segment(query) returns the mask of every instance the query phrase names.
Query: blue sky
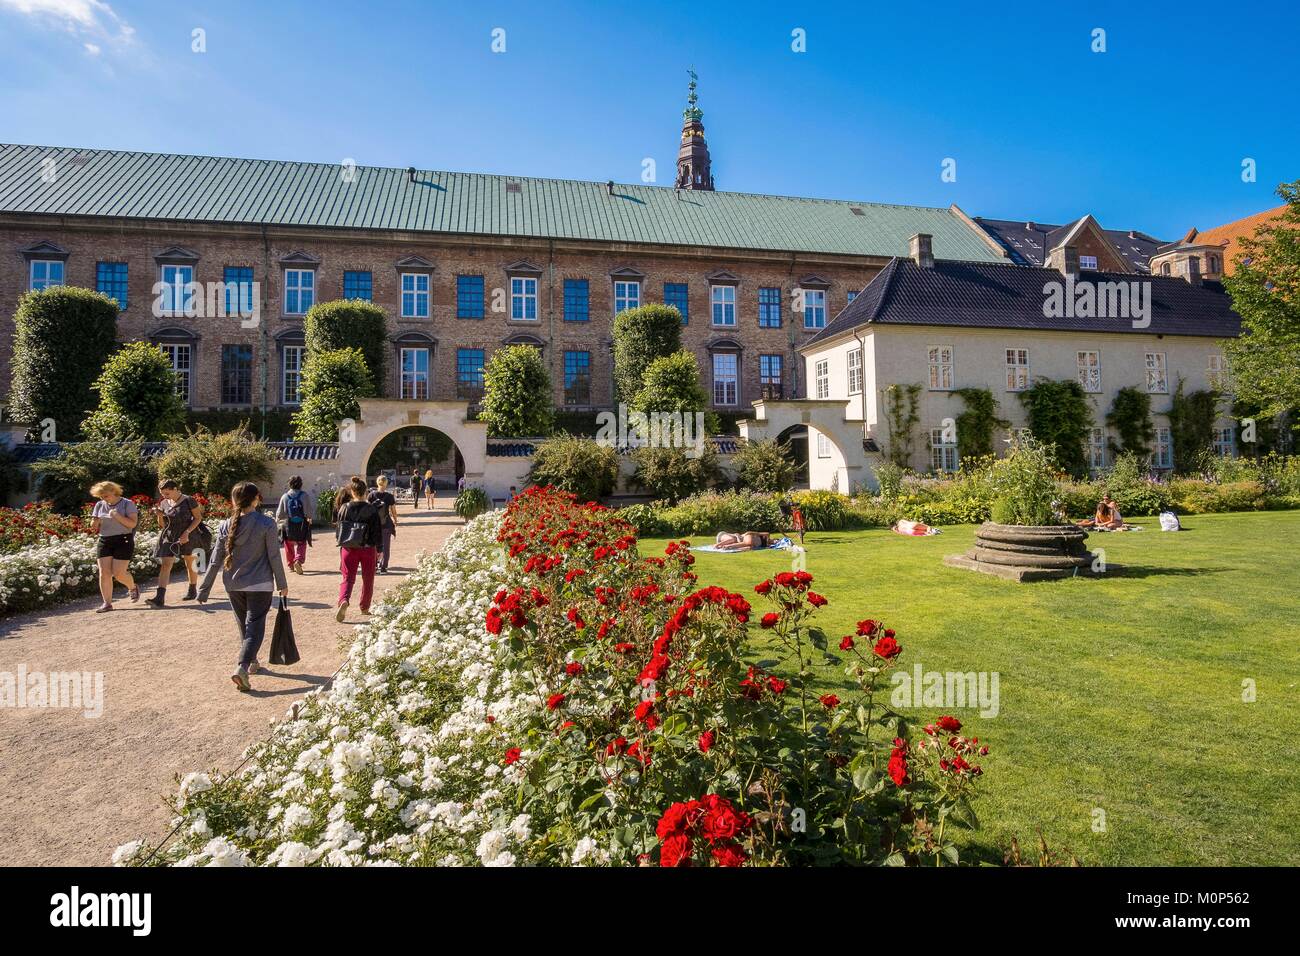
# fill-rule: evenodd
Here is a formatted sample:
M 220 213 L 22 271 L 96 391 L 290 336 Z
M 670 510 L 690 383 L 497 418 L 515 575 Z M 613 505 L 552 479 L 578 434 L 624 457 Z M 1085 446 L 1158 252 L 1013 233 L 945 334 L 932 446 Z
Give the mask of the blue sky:
M 1300 17 L 1295 4 L 1131 4 L 946 4 L 640 3 L 215 2 L 199 4 L 137 0 L 0 0 L 0 141 L 319 161 L 639 182 L 645 158 L 656 160 L 658 182 L 671 185 L 688 67 L 696 68 L 718 187 L 729 190 L 926 205 L 957 204 L 972 214 L 1059 223 L 1091 211 L 1109 228 L 1138 228 L 1167 239 L 1277 205 L 1275 184 L 1300 177 L 1295 38 Z M 956 182 L 941 182 L 942 162 L 956 159 Z M 1241 181 L 1245 158 L 1256 160 L 1257 182 Z M 505 53 L 491 51 L 494 28 L 505 30 Z M 205 30 L 206 53 L 192 52 L 194 29 Z M 1105 29 L 1106 52 L 1092 52 L 1095 28 Z M 796 28 L 805 31 L 806 52 L 791 50 Z

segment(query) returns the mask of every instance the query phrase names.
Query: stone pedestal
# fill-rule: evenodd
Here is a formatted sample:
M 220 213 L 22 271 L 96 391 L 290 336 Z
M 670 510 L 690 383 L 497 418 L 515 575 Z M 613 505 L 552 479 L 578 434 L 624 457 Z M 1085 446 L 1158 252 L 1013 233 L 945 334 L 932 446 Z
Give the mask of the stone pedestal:
M 977 532 L 975 545 L 963 555 L 949 555 L 944 558 L 945 565 L 977 571 L 1020 582 L 1078 576 L 1097 576 L 1100 571 L 1094 571 L 1095 557 L 1086 547 L 1087 532 L 1075 525 L 1030 526 L 1006 525 L 985 522 Z

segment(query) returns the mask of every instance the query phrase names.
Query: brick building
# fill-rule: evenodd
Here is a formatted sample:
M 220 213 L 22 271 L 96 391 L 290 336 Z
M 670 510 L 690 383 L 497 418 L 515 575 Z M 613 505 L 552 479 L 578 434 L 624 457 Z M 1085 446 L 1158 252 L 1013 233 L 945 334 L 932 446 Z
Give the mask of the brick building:
M 0 146 L 0 386 L 7 390 L 14 310 L 22 292 L 58 283 L 102 290 L 121 304 L 120 338 L 155 341 L 171 356 L 185 400 L 195 409 L 293 407 L 303 360 L 303 315 L 314 301 L 367 298 L 388 313 L 391 350 L 381 390 L 390 398 L 477 399 L 484 364 L 501 345 L 523 341 L 541 348 L 551 371 L 557 406 L 580 411 L 612 404 L 611 321 L 618 310 L 633 305 L 665 301 L 683 312 L 683 341 L 698 357 L 702 381 L 719 411 L 749 412 L 752 400 L 806 395 L 798 349 L 821 330 L 892 257 L 906 254 L 910 236 L 925 232 L 941 260 L 1006 261 L 1002 246 L 960 210 L 717 192 L 693 87 L 685 116 L 674 188 L 399 169 L 13 145 Z

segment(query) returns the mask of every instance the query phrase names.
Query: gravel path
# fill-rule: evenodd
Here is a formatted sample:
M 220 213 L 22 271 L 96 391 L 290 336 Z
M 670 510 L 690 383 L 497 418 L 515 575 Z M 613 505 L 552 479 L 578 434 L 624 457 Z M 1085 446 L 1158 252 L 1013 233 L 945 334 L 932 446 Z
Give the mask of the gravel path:
M 240 694 L 228 678 L 236 659 L 236 627 L 220 583 L 205 606 L 177 600 L 185 593 L 182 572 L 174 571 L 166 609 L 153 610 L 119 596 L 110 614 L 95 614 L 98 598 L 75 601 L 51 611 L 0 619 L 0 673 L 86 672 L 103 674 L 102 716 L 92 718 L 68 708 L 0 708 L 0 865 L 107 865 L 116 846 L 139 837 L 156 839 L 166 833 L 170 814 L 161 799 L 175 791 L 174 775 L 197 769 L 234 767 L 244 750 L 309 691 L 325 683 L 342 661 L 337 640 L 363 619 L 356 608 L 359 580 L 345 624 L 333 620 L 338 583 L 337 551 L 328 533 L 309 550 L 305 575 L 290 575 L 290 602 L 301 659 L 295 666 L 267 668 L 253 678 L 253 693 Z M 413 567 L 418 553 L 436 551 L 461 521 L 448 510 L 413 512 L 402 503 L 389 574 L 376 577 L 376 602 Z M 270 620 L 261 657 L 265 667 L 272 627 Z M 153 586 L 143 588 L 142 598 L 152 596 Z

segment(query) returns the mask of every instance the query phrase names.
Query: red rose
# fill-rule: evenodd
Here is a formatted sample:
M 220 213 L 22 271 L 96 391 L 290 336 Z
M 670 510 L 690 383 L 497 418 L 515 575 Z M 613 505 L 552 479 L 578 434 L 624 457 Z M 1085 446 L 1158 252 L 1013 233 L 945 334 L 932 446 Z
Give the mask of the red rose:
M 704 800 L 708 807 L 701 825 L 701 833 L 712 843 L 732 840 L 750 826 L 749 816 L 736 810 L 727 799 L 711 795 Z
M 846 635 L 841 641 L 839 646 L 841 650 L 848 651 L 855 647 L 854 637 Z
M 815 607 L 823 607 L 828 603 L 827 599 L 823 596 L 815 592 L 810 591 L 807 595 L 808 602 Z
M 775 677 L 769 677 L 767 680 L 767 687 L 775 694 L 782 694 L 788 686 L 787 682 Z
M 566 673 L 570 676 L 576 676 L 582 673 L 583 669 L 582 665 L 577 662 L 571 662 L 566 665 Z
M 766 580 L 755 586 L 755 592 L 761 595 L 767 595 L 771 591 L 773 584 L 771 580 Z
M 877 621 L 866 619 L 868 620 L 859 621 L 857 625 L 857 633 L 862 636 L 870 636 L 874 634 L 879 625 Z
M 714 742 L 715 736 L 713 731 L 705 731 L 700 736 L 698 742 L 699 750 L 703 753 L 708 753 Z
M 826 694 L 819 698 L 820 703 L 827 709 L 834 709 L 840 702 L 839 698 L 834 694 Z
M 873 648 L 873 651 L 876 656 L 886 660 L 894 659 L 901 651 L 901 647 L 893 637 L 886 636 L 878 639 Z
M 770 629 L 776 626 L 779 622 L 779 616 L 774 612 L 767 612 L 761 620 L 761 627 L 765 629 Z
M 960 730 L 962 726 L 961 722 L 957 719 L 953 717 L 945 715 L 940 717 L 937 722 L 938 727 L 942 730 L 949 733 L 954 733 Z
M 747 854 L 736 844 L 723 844 L 713 848 L 711 854 L 720 867 L 740 867 L 748 860 Z
M 907 779 L 908 767 L 904 754 L 896 749 L 891 754 L 888 764 L 888 774 L 895 785 L 900 787 L 904 785 Z
M 650 701 L 643 701 L 635 708 L 634 715 L 636 720 L 644 722 L 650 714 L 653 708 L 653 703 Z
M 555 710 L 561 706 L 565 699 L 565 695 L 561 693 L 555 693 L 550 696 L 547 701 L 547 707 L 551 710 Z
M 519 760 L 521 756 L 521 748 L 515 747 L 507 750 L 504 756 L 504 765 L 508 766 Z
M 683 867 L 690 866 L 691 862 L 692 843 L 689 837 L 683 834 L 671 836 L 662 841 L 660 852 L 660 867 Z

